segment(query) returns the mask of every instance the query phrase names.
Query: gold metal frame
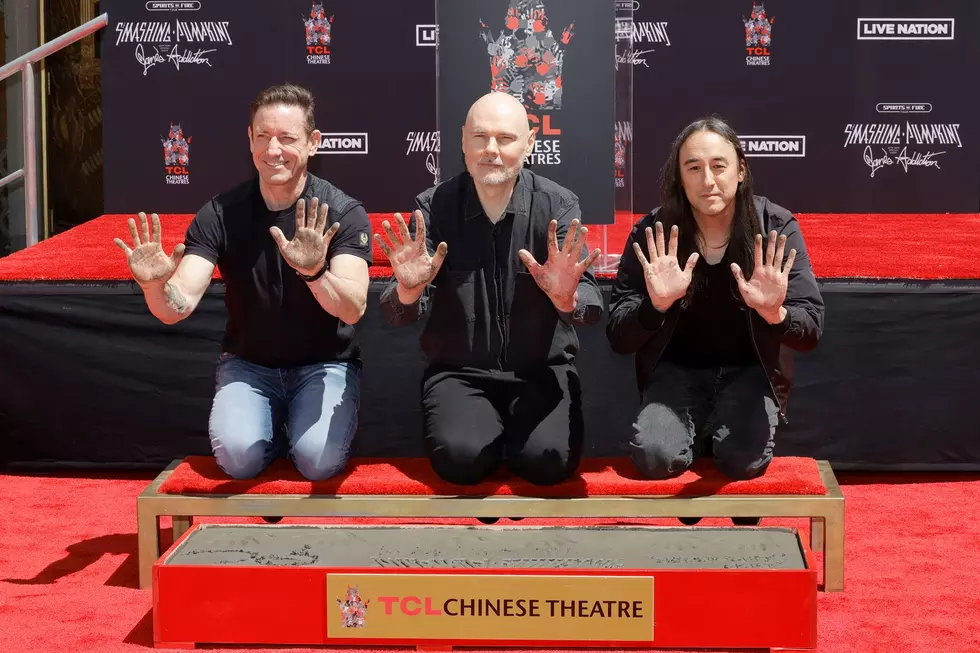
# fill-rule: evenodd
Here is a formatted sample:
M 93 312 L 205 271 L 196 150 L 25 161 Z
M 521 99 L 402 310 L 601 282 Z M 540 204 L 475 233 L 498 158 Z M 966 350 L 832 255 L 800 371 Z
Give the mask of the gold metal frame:
M 552 518 L 757 517 L 810 518 L 811 549 L 823 552 L 823 591 L 842 591 L 844 587 L 844 498 L 828 461 L 818 461 L 819 472 L 828 492 L 824 495 L 723 495 L 686 497 L 664 496 L 600 496 L 581 498 L 541 498 L 509 496 L 308 495 L 203 494 L 161 494 L 156 491 L 181 461 L 175 460 L 138 496 L 138 547 L 140 588 L 149 588 L 152 583 L 152 567 L 161 555 L 159 517 L 172 516 L 174 542 L 190 528 L 195 516 L 270 516 L 316 517 L 333 516 L 386 517 L 544 517 Z

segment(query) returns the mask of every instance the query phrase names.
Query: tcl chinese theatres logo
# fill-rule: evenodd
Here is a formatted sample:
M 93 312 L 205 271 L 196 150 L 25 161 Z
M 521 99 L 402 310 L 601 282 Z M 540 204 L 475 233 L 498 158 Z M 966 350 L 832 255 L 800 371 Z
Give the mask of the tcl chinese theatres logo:
M 308 17 L 303 19 L 307 52 L 307 64 L 330 64 L 333 15 L 327 16 L 322 1 L 318 2 L 314 0 Z
M 184 136 L 183 130 L 180 125 L 171 123 L 167 139 L 161 139 L 163 147 L 166 176 L 166 184 L 171 185 L 181 185 L 189 183 L 189 149 L 191 138 Z

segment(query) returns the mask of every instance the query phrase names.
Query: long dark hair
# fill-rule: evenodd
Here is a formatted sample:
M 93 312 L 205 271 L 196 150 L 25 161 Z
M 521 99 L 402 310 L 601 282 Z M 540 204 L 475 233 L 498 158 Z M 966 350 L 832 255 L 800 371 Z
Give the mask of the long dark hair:
M 737 157 L 737 164 L 744 169 L 744 178 L 737 188 L 731 238 L 726 251 L 726 257 L 740 266 L 746 279 L 751 278 L 754 260 L 754 236 L 761 231 L 760 221 L 755 209 L 751 174 L 737 133 L 721 118 L 714 116 L 694 121 L 683 129 L 674 140 L 669 157 L 661 172 L 661 206 L 655 219 L 664 225 L 665 244 L 669 239 L 671 226 L 678 225 L 678 263 L 683 267 L 692 253 L 697 251 L 703 259 L 705 254 L 698 245 L 699 230 L 682 184 L 680 166 L 680 150 L 687 139 L 697 132 L 710 131 L 724 138 L 734 147 Z M 699 265 L 695 270 L 694 276 L 682 305 L 689 306 L 705 286 L 705 268 Z M 734 295 L 740 300 L 739 292 Z

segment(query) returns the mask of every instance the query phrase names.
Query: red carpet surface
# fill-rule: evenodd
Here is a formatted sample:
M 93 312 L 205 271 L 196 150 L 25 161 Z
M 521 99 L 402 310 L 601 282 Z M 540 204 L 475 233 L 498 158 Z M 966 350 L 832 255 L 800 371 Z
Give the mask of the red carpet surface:
M 980 649 L 980 518 L 980 474 L 847 476 L 839 475 L 846 498 L 846 590 L 841 593 L 819 593 L 818 653 L 974 653 Z M 136 497 L 152 478 L 151 474 L 121 476 L 65 475 L 51 478 L 9 474 L 0 476 L 0 521 L 3 533 L 0 548 L 0 650 L 4 652 L 136 653 L 152 650 L 151 591 L 137 589 Z M 322 649 L 266 647 L 258 650 L 314 651 L 365 651 L 393 649 Z M 677 520 L 624 520 L 604 523 L 678 525 Z M 763 526 L 805 526 L 802 520 L 764 520 Z M 712 610 L 724 610 L 705 597 L 704 619 L 710 619 Z M 476 520 L 428 520 L 432 523 L 476 524 Z M 707 526 L 731 525 L 727 520 L 707 519 L 700 523 Z M 520 525 L 554 524 L 554 520 L 526 519 Z M 287 517 L 284 524 L 301 522 Z M 227 518 L 208 521 L 244 521 Z
M 980 214 L 917 215 L 913 214 L 802 214 L 798 216 L 817 277 L 825 278 L 972 279 L 980 279 L 980 258 L 974 254 L 980 250 Z M 128 215 L 105 215 L 0 260 L 0 281 L 42 280 L 47 281 L 67 280 L 76 281 L 127 280 L 131 278 L 123 253 L 112 242 L 116 236 L 129 241 Z M 622 213 L 616 223 L 607 227 L 605 253 L 617 256 L 622 254 L 626 239 L 637 217 Z M 164 247 L 168 253 L 180 241 L 192 215 L 161 215 Z M 383 253 L 374 245 L 375 264 L 371 269 L 372 277 L 390 277 Z M 602 245 L 601 226 L 593 225 L 590 229 L 590 247 Z M 391 214 L 371 214 L 374 229 L 379 232 L 382 219 L 391 219 Z
M 763 477 L 744 481 L 729 481 L 715 470 L 711 460 L 700 460 L 682 475 L 674 479 L 653 481 L 640 479 L 628 458 L 584 460 L 580 472 L 565 482 L 551 486 L 537 486 L 503 473 L 476 485 L 462 486 L 442 481 L 425 458 L 379 459 L 354 459 L 344 473 L 328 480 L 312 482 L 305 479 L 288 460 L 278 459 L 255 479 L 234 480 L 220 470 L 212 456 L 190 456 L 181 462 L 159 489 L 159 493 L 228 494 L 427 495 L 507 495 L 545 497 L 577 497 L 611 495 L 666 495 L 689 496 L 712 494 L 783 494 L 808 495 L 827 494 L 814 459 L 793 457 L 776 457 Z

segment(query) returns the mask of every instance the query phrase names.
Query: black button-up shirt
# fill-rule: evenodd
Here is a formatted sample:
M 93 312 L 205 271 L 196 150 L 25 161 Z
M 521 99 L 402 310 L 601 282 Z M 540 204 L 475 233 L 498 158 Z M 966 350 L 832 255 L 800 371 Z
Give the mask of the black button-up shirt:
M 447 242 L 448 254 L 437 276 L 414 305 L 402 305 L 397 296 L 397 281 L 393 279 L 382 294 L 381 307 L 391 325 L 409 324 L 429 313 L 420 341 L 429 367 L 465 367 L 522 372 L 539 366 L 573 363 L 579 344 L 574 325 L 598 323 L 604 304 L 592 271 L 587 271 L 579 281 L 577 305 L 571 314 L 561 314 L 538 286 L 517 253 L 526 248 L 542 266 L 548 259 L 548 227 L 552 218 L 558 221 L 557 238 L 560 248 L 573 219 L 582 218 L 578 199 L 572 192 L 526 169 L 521 170 L 507 209 L 495 225 L 485 214 L 470 175 L 465 172 L 420 194 L 415 200 L 426 221 L 426 244 L 431 256 L 439 242 Z M 408 226 L 414 238 L 414 218 Z M 586 257 L 590 248 L 584 247 L 581 256 Z

